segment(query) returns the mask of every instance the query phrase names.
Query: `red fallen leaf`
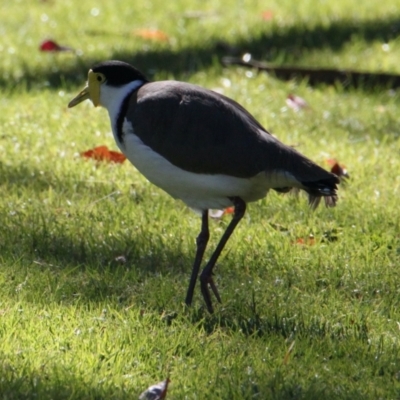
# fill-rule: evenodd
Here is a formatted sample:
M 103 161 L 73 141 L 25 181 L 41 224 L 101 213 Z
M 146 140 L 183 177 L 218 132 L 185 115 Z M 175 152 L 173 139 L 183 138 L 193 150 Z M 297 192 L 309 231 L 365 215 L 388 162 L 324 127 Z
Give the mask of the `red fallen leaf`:
M 166 398 L 168 387 L 170 380 L 168 377 L 165 381 L 163 381 L 151 386 L 147 389 L 139 396 L 139 400 L 161 400 Z
M 308 103 L 302 98 L 293 94 L 289 94 L 287 97 L 286 102 L 287 106 L 291 108 L 297 112 L 300 111 L 300 110 L 308 107 Z
M 52 40 L 46 40 L 42 42 L 39 47 L 39 50 L 45 52 L 55 52 L 72 51 L 73 49 L 69 47 L 60 45 L 54 41 Z
M 268 21 L 272 20 L 273 16 L 273 12 L 270 10 L 266 10 L 262 12 L 262 19 L 266 21 Z
M 327 162 L 331 167 L 331 169 L 330 171 L 336 175 L 341 179 L 346 179 L 350 178 L 350 177 L 345 166 L 346 165 L 341 164 L 335 159 L 328 159 Z
M 88 158 L 92 158 L 98 161 L 105 161 L 117 163 L 123 163 L 126 159 L 126 158 L 122 153 L 114 151 L 108 149 L 107 146 L 99 146 L 81 153 L 81 156 Z
M 230 214 L 234 213 L 235 208 L 233 207 L 229 207 L 224 210 L 224 214 Z
M 168 41 L 169 38 L 167 34 L 159 30 L 155 29 L 138 29 L 133 32 L 135 35 L 140 37 L 144 39 L 148 39 L 158 41 Z

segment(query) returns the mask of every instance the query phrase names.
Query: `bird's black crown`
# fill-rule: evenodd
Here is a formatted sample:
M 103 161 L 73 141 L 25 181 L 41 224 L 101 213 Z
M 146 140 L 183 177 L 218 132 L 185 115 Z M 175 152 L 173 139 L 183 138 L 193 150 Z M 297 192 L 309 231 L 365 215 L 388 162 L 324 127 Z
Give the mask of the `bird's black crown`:
M 107 84 L 118 87 L 136 80 L 141 80 L 148 83 L 148 79 L 138 70 L 131 65 L 127 63 L 121 61 L 113 60 L 108 61 L 100 62 L 92 67 L 93 72 L 96 72 L 104 74 L 107 80 Z

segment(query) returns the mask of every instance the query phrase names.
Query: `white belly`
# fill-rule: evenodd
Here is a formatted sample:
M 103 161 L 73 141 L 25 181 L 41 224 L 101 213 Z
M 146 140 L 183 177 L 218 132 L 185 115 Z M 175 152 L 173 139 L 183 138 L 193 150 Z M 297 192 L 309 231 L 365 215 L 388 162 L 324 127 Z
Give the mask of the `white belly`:
M 262 198 L 266 196 L 270 187 L 266 178 L 266 174 L 263 172 L 251 178 L 241 178 L 218 174 L 213 175 L 192 173 L 184 170 L 175 166 L 168 161 L 142 142 L 141 139 L 130 131 L 130 132 L 124 135 L 124 145 L 121 149 L 130 162 L 151 182 L 165 191 L 173 197 L 180 199 L 190 207 L 198 210 L 211 209 L 220 209 L 233 205 L 229 198 L 230 197 L 238 196 L 246 202 L 254 201 Z M 129 127 L 124 123 L 124 132 Z

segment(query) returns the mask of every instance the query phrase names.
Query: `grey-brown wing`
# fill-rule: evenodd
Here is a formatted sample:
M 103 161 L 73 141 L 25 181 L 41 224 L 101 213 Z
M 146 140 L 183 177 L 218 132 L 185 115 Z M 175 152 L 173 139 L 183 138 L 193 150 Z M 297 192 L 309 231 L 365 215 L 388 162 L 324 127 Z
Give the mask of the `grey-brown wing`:
M 314 180 L 321 174 L 328 177 L 330 174 L 293 149 L 283 144 L 267 133 L 248 111 L 234 101 L 214 92 L 186 83 L 166 81 L 147 84 L 137 92 L 137 101 L 131 102 L 129 117 L 135 133 L 145 143 L 175 165 L 188 171 L 207 174 L 225 174 L 238 177 L 251 177 L 262 171 L 287 171 L 300 180 Z

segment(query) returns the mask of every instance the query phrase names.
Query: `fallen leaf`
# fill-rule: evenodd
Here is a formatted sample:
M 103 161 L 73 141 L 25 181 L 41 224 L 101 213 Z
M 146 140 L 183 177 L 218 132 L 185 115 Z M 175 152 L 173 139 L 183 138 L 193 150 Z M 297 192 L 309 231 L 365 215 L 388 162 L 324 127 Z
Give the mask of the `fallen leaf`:
M 108 147 L 103 145 L 104 146 L 99 146 L 81 153 L 81 156 L 84 157 L 88 158 L 92 158 L 98 161 L 105 161 L 117 163 L 123 163 L 126 159 L 126 158 L 122 153 L 114 151 L 108 149 Z
M 209 216 L 214 219 L 219 219 L 223 217 L 225 215 L 234 213 L 234 207 L 229 207 L 223 210 L 209 210 Z
M 287 106 L 291 108 L 297 112 L 303 109 L 308 107 L 308 103 L 302 98 L 293 94 L 289 94 L 286 99 L 286 102 Z
M 297 238 L 294 244 L 301 245 L 306 245 L 311 246 L 315 244 L 315 240 L 314 235 L 310 234 L 308 237 L 304 238 Z
M 134 34 L 135 35 L 144 39 L 146 39 L 158 41 L 168 41 L 169 39 L 168 35 L 162 31 L 155 29 L 138 29 L 133 32 Z
M 114 261 L 115 260 L 117 263 L 122 264 L 120 265 L 126 264 L 127 260 L 125 256 L 123 255 L 122 255 L 115 257 Z
M 73 51 L 73 49 L 69 47 L 61 45 L 60 45 L 56 42 L 53 40 L 46 40 L 42 42 L 39 47 L 39 50 L 43 52 L 56 52 Z
M 262 12 L 262 19 L 266 21 L 268 21 L 272 20 L 273 16 L 273 12 L 270 10 L 266 10 Z
M 147 389 L 139 396 L 139 400 L 161 400 L 166 398 L 168 387 L 170 380 L 168 377 L 165 381 L 163 381 L 151 386 Z
M 349 179 L 350 177 L 345 166 L 346 165 L 341 164 L 335 159 L 328 159 L 327 162 L 331 167 L 331 173 L 332 173 L 338 176 L 341 180 L 344 179 Z

